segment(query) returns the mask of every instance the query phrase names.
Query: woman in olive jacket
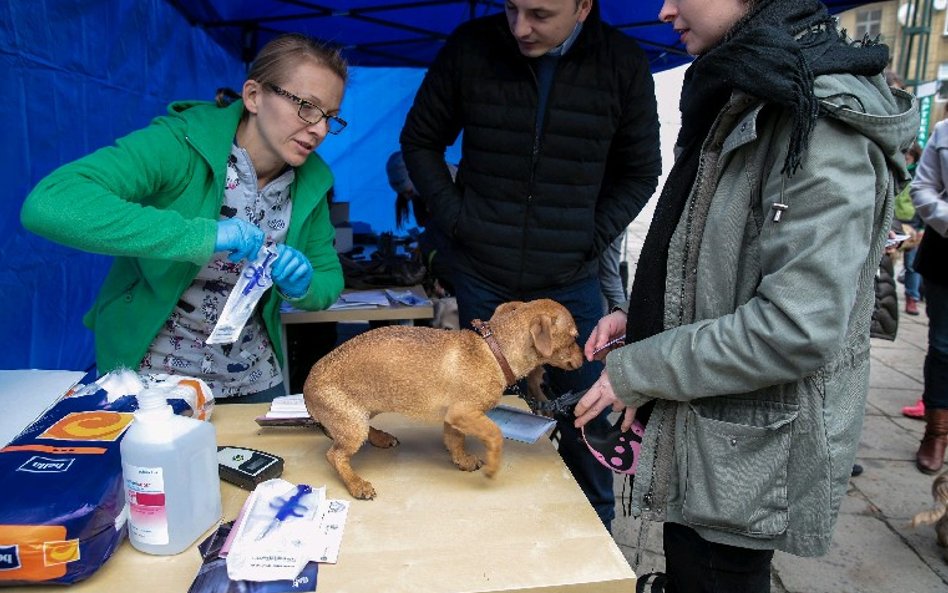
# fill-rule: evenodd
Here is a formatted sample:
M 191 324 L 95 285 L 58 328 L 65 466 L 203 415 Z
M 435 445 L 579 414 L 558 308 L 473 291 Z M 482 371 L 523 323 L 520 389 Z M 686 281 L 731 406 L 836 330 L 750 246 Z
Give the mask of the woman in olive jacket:
M 660 18 L 673 25 L 690 53 L 698 56 L 686 75 L 681 103 L 683 118 L 676 163 L 664 188 L 638 264 L 629 307 L 602 319 L 586 344 L 586 354 L 625 332 L 628 344 L 607 354 L 605 372 L 576 407 L 577 427 L 608 406 L 624 411 L 623 429 L 650 409 L 631 500 L 632 514 L 664 523 L 666 568 L 675 591 L 695 591 L 701 583 L 716 583 L 722 591 L 768 591 L 774 549 L 808 557 L 826 553 L 857 450 L 869 377 L 869 328 L 874 299 L 873 282 L 892 214 L 895 191 L 907 178 L 902 152 L 911 142 L 920 120 L 911 95 L 888 88 L 881 74 L 887 62 L 887 48 L 870 42 L 849 44 L 821 3 L 814 0 L 666 0 Z

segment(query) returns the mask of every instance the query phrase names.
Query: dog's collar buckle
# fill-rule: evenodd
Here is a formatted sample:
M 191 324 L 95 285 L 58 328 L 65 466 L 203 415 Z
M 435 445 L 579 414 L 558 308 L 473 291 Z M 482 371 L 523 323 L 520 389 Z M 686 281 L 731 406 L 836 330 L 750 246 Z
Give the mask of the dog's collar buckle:
M 497 341 L 494 337 L 491 329 L 489 323 L 475 318 L 471 323 L 474 328 L 486 342 L 494 355 L 503 372 L 508 387 L 516 384 L 517 379 L 510 367 Z

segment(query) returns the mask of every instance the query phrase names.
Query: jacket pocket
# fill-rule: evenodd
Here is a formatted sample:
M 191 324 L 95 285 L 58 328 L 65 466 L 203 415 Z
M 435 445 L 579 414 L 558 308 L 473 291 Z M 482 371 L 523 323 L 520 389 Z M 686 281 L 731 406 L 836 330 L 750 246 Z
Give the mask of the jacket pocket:
M 788 500 L 788 469 L 793 419 L 799 414 L 796 406 L 774 402 L 739 402 L 732 400 L 715 402 L 728 408 L 728 420 L 740 413 L 730 405 L 747 406 L 752 424 L 737 423 L 702 415 L 702 408 L 694 404 L 688 408 L 686 436 L 687 458 L 682 512 L 685 520 L 694 525 L 720 529 L 758 538 L 773 538 L 785 532 L 789 523 Z
M 97 313 L 101 313 L 102 311 L 109 310 L 115 305 L 127 304 L 132 302 L 137 288 L 141 281 L 140 277 L 136 276 L 130 281 L 129 281 L 118 290 L 112 291 L 101 291 L 105 295 L 102 299 L 96 306 Z
M 462 186 L 460 189 L 460 200 L 457 205 L 456 213 L 448 232 L 448 236 L 458 243 L 465 243 L 465 239 L 473 230 L 468 228 L 469 223 L 465 223 L 467 206 L 472 202 L 468 195 L 469 189 Z

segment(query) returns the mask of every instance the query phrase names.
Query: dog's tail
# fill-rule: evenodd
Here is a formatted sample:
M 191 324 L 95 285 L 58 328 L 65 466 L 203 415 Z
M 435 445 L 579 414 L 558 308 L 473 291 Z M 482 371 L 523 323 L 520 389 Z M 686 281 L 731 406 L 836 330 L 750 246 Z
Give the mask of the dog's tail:
M 920 525 L 929 525 L 937 522 L 946 515 L 946 506 L 942 503 L 932 510 L 920 512 L 913 517 L 911 524 L 914 529 Z
M 934 504 L 932 510 L 918 513 L 912 520 L 912 527 L 936 523 L 948 514 L 948 472 L 944 472 L 935 478 L 932 484 L 932 493 Z

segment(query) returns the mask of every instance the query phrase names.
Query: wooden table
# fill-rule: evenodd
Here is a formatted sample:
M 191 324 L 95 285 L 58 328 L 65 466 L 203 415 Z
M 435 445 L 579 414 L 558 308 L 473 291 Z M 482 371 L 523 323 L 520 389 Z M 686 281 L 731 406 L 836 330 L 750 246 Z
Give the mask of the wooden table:
M 377 417 L 372 423 L 396 435 L 402 443 L 394 449 L 376 449 L 367 445 L 354 457 L 353 466 L 375 485 L 378 495 L 374 501 L 352 501 L 338 564 L 320 566 L 317 591 L 329 593 L 630 593 L 637 578 L 550 443 L 546 438 L 530 446 L 506 440 L 502 468 L 494 480 L 479 472 L 465 473 L 454 468 L 442 443 L 440 426 L 420 424 L 392 414 Z M 326 487 L 329 498 L 352 500 L 324 458 L 330 442 L 319 430 L 302 428 L 259 428 L 252 419 L 266 411 L 267 404 L 217 406 L 212 419 L 220 444 L 249 447 L 278 454 L 286 460 L 284 480 Z M 76 592 L 126 591 L 135 593 L 186 592 L 198 569 L 201 560 L 195 546 L 174 557 L 151 556 L 137 551 L 126 541 L 95 575 L 69 589 Z M 235 518 L 248 493 L 228 483 L 221 483 L 225 522 Z M 63 593 L 62 587 L 30 587 L 31 592 Z
M 329 322 L 390 321 L 406 323 L 412 323 L 416 320 L 433 318 L 434 314 L 433 306 L 421 285 L 414 285 L 410 287 L 388 287 L 394 290 L 409 290 L 418 298 L 427 300 L 427 304 L 418 306 L 409 306 L 396 304 L 386 307 L 349 308 L 336 310 L 304 311 L 297 310 L 281 312 L 282 329 L 281 336 L 281 344 L 284 355 L 283 373 L 285 386 L 289 394 L 290 374 L 286 326 L 290 324 L 322 323 Z M 354 290 L 344 290 L 342 294 L 361 291 Z M 384 286 L 373 290 L 385 290 Z

